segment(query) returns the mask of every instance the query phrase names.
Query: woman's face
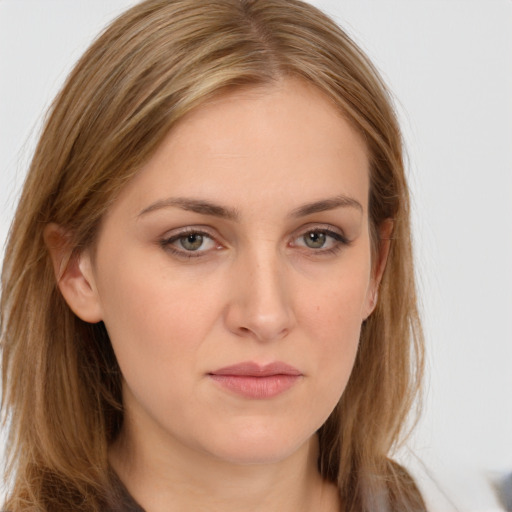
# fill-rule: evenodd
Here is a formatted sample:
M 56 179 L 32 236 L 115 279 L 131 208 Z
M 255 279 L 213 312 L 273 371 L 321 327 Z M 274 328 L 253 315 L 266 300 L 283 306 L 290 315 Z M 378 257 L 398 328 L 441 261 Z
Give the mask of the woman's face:
M 368 218 L 368 160 L 362 140 L 319 92 L 299 81 L 288 79 L 264 88 L 253 88 L 227 94 L 191 112 L 171 132 L 155 154 L 122 193 L 105 217 L 93 256 L 85 252 L 80 264 L 91 290 L 95 313 L 83 314 L 87 321 L 104 321 L 122 372 L 126 422 L 132 433 L 164 452 L 168 448 L 240 463 L 272 462 L 285 458 L 300 448 L 326 420 L 344 391 L 356 356 L 361 324 L 372 310 L 375 284 L 372 274 Z

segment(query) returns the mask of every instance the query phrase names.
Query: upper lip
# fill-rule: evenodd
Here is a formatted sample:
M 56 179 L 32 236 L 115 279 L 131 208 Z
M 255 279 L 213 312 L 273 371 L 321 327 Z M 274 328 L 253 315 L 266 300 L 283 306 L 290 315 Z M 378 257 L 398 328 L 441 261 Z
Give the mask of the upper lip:
M 247 361 L 224 367 L 211 372 L 209 373 L 212 375 L 225 375 L 242 376 L 263 377 L 277 375 L 283 375 L 298 376 L 302 375 L 302 372 L 290 365 L 283 362 L 274 362 L 262 365 L 251 361 Z

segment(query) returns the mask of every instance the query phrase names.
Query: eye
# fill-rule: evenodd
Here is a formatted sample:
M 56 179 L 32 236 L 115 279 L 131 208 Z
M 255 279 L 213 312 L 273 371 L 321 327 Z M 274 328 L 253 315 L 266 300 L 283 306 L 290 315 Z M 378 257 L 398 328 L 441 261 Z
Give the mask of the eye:
M 208 234 L 204 232 L 192 230 L 186 230 L 171 236 L 160 241 L 160 245 L 165 249 L 178 256 L 189 257 L 201 256 L 213 249 L 218 248 L 218 245 L 214 239 Z
M 302 234 L 293 240 L 292 245 L 312 250 L 318 253 L 332 253 L 338 251 L 344 246 L 349 245 L 349 241 L 340 233 L 332 229 L 324 228 L 315 228 L 302 233 Z

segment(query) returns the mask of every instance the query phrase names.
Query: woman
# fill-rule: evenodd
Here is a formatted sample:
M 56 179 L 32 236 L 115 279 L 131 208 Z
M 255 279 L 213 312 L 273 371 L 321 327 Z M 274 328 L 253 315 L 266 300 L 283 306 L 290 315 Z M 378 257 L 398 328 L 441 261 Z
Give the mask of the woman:
M 415 299 L 408 206 L 400 133 L 386 89 L 371 64 L 344 32 L 315 8 L 295 0 L 217 0 L 207 5 L 191 0 L 149 0 L 132 8 L 114 22 L 82 57 L 53 105 L 31 166 L 8 241 L 2 276 L 3 409 L 10 425 L 7 510 L 148 510 L 323 510 L 327 511 L 424 510 L 423 500 L 409 475 L 388 456 L 398 442 L 419 385 L 422 365 L 422 340 Z

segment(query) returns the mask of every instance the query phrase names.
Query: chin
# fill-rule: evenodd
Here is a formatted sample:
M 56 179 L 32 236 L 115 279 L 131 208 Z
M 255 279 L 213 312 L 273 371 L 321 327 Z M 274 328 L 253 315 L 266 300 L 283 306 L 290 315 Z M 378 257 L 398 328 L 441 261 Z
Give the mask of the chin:
M 286 459 L 302 449 L 314 435 L 315 431 L 293 431 L 283 428 L 273 429 L 266 426 L 259 428 L 253 424 L 244 428 L 234 431 L 227 431 L 220 435 L 210 437 L 218 442 L 206 449 L 217 458 L 233 464 L 244 465 L 274 464 Z

